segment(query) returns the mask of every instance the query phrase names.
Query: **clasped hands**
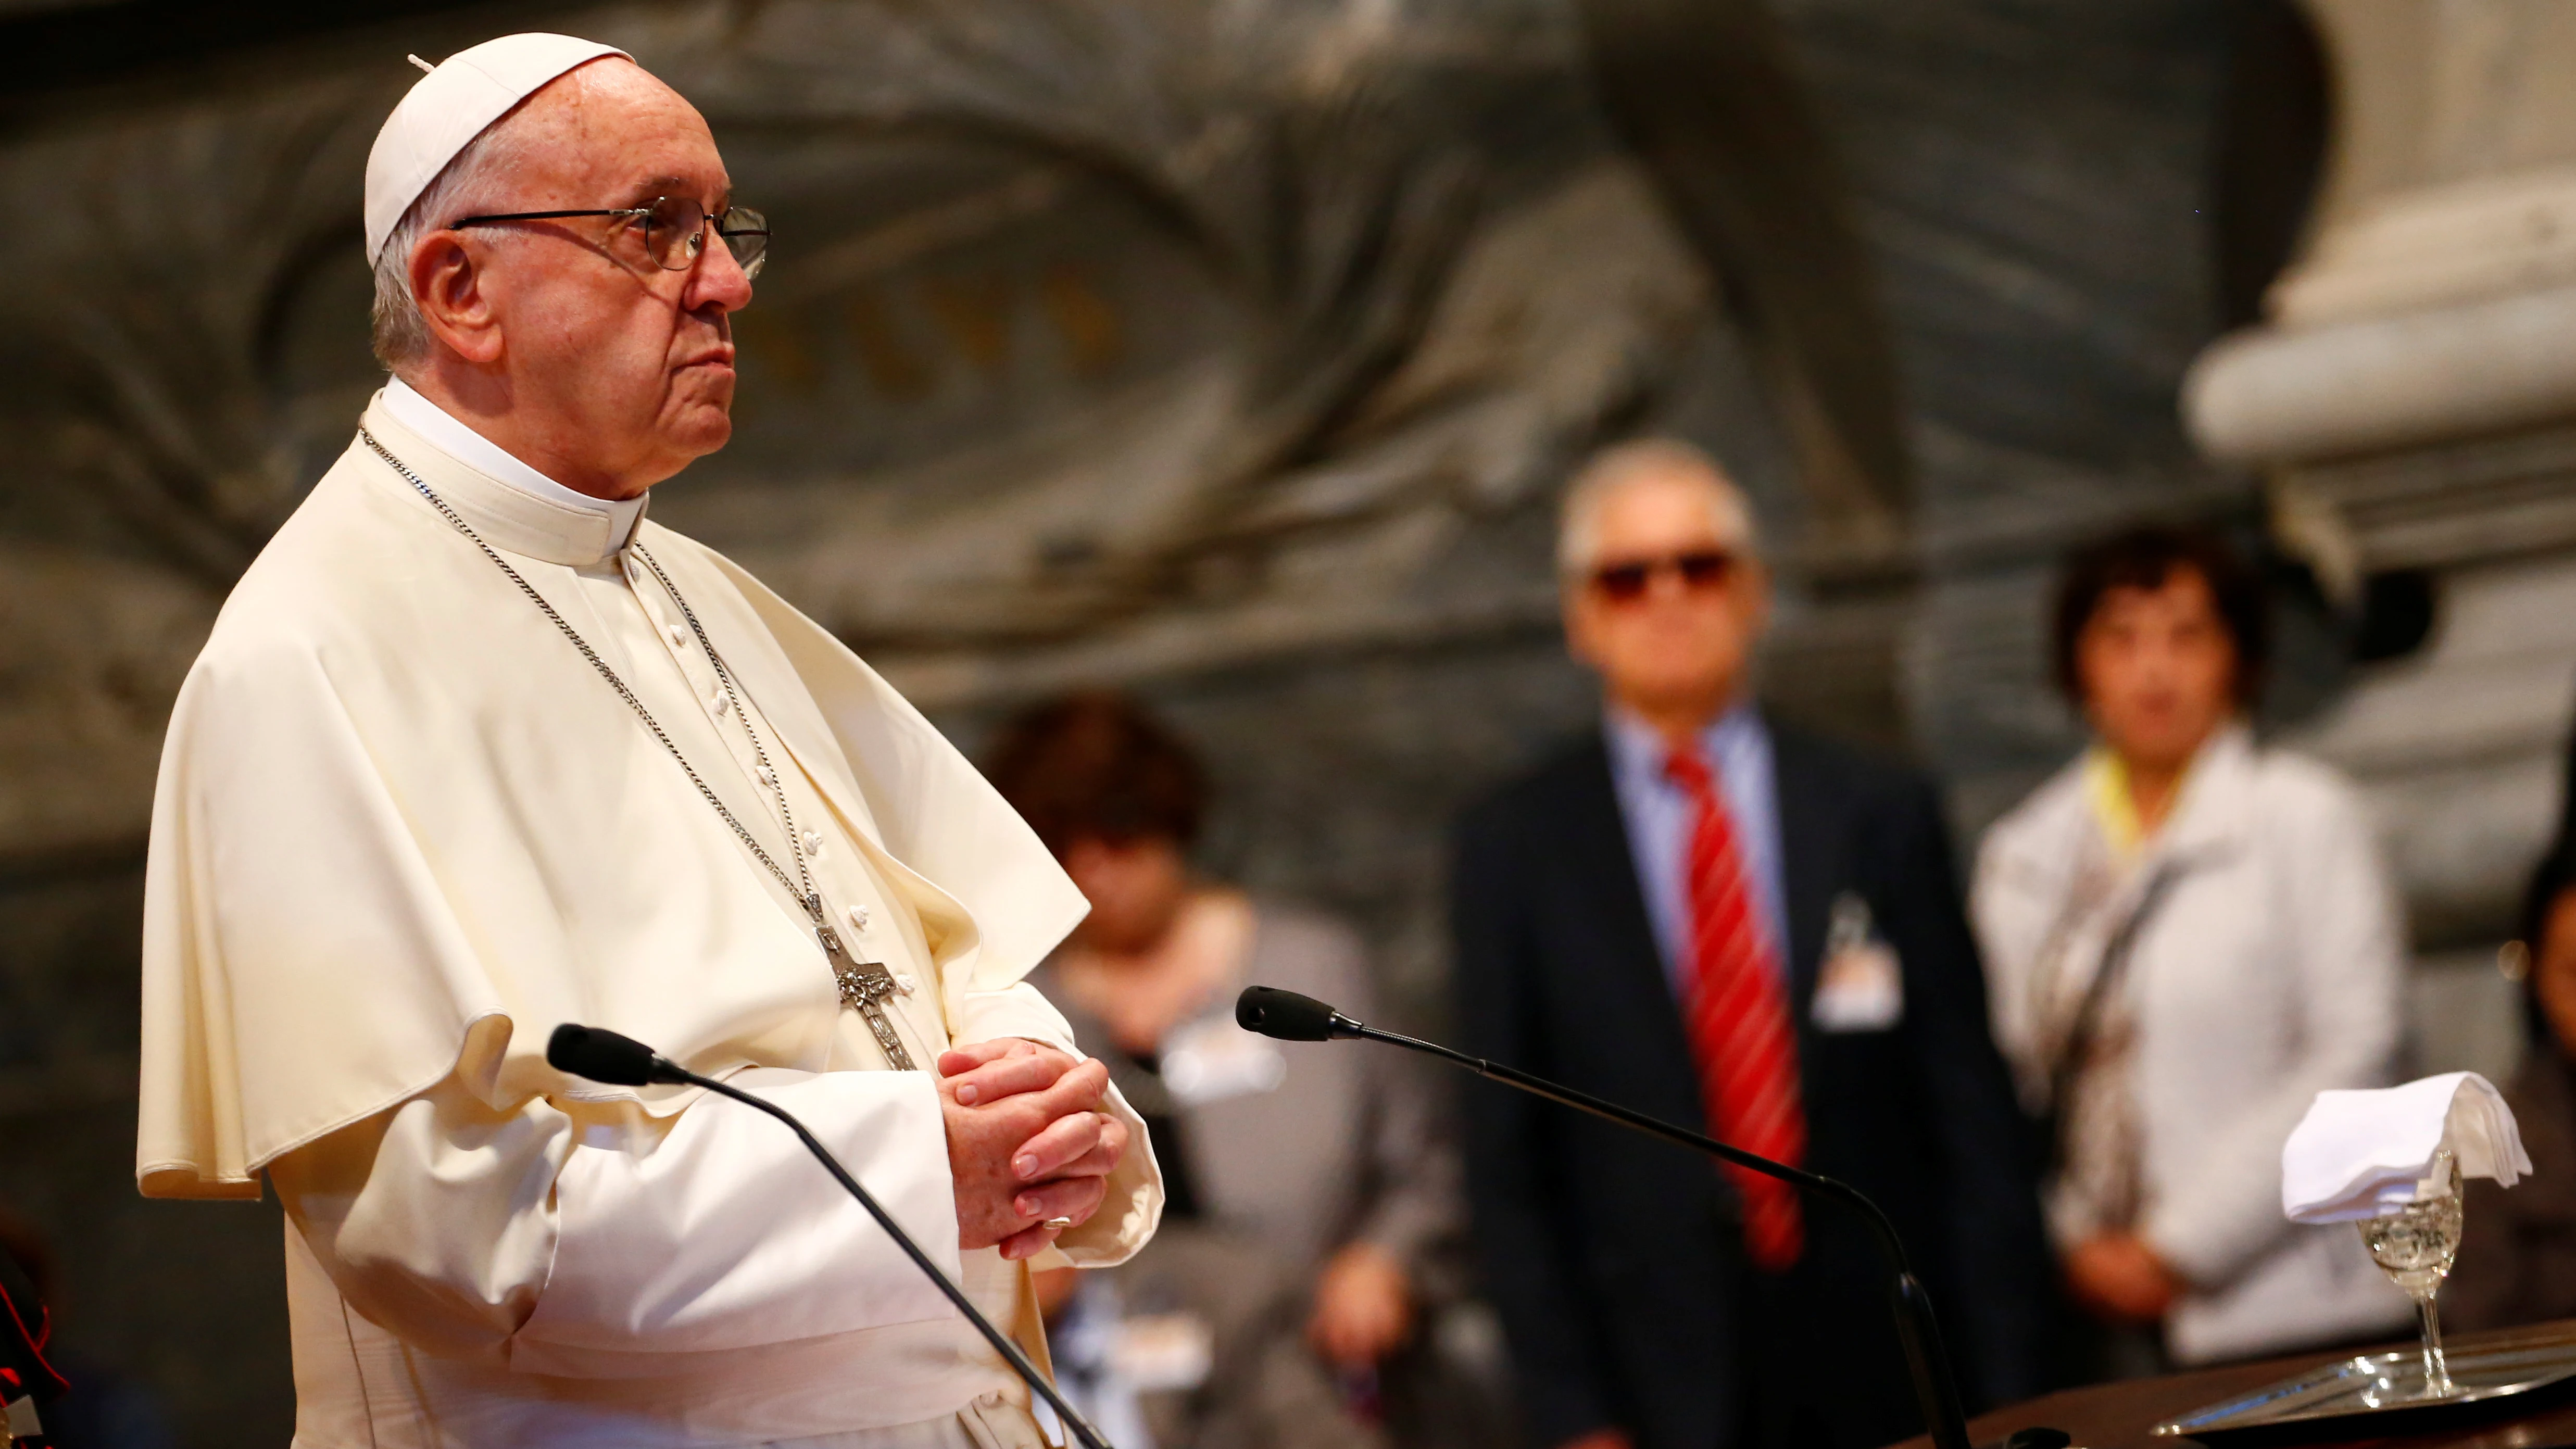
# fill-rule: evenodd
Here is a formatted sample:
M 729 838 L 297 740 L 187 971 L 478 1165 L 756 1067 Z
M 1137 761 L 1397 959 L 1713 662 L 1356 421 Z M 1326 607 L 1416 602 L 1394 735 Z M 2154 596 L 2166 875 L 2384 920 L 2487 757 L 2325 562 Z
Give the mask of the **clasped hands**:
M 1024 1260 L 1048 1248 L 1067 1227 L 1087 1221 L 1105 1200 L 1108 1179 L 1129 1146 L 1129 1128 L 1104 1110 L 1109 1083 L 1106 1067 L 1034 1041 L 1011 1038 L 946 1051 L 936 1062 L 962 1249 L 999 1246 L 1005 1260 Z
M 2116 1324 L 2150 1324 L 2160 1321 L 2186 1286 L 2149 1243 L 2136 1233 L 2119 1232 L 2100 1234 L 2068 1250 L 2064 1260 L 2065 1276 L 2076 1299 L 2100 1318 Z

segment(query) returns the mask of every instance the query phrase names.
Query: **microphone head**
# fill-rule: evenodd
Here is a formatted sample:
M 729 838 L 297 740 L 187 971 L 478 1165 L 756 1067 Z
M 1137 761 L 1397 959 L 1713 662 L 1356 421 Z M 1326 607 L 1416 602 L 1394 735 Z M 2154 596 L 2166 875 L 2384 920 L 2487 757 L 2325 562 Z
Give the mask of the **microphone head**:
M 568 1023 L 558 1026 L 550 1037 L 545 1058 L 557 1071 L 611 1085 L 640 1086 L 664 1080 L 658 1059 L 649 1047 L 632 1039 L 604 1029 Z
M 1321 1041 L 1334 1037 L 1336 1023 L 1345 1021 L 1332 1006 L 1300 994 L 1266 986 L 1250 986 L 1239 995 L 1236 1011 L 1236 1023 L 1246 1031 L 1280 1040 Z

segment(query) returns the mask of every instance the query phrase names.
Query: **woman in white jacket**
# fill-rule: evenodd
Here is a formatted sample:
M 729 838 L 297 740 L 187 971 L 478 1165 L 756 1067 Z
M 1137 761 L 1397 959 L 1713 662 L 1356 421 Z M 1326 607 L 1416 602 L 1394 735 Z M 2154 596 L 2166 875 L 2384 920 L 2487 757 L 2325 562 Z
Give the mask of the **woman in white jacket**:
M 2029 1110 L 2048 1124 L 2052 1158 L 2045 1190 L 2050 1229 L 2075 1301 L 2132 1340 L 2160 1327 L 2164 1355 L 2192 1365 L 2356 1339 L 2403 1327 L 2408 1309 L 2346 1230 L 2292 1226 L 2280 1210 L 2280 1147 L 2318 1090 L 2382 1085 L 2396 1049 L 2404 944 L 2396 897 L 2355 789 L 2327 766 L 2255 743 L 2242 720 L 2266 651 L 2261 588 L 2214 536 L 2178 529 L 2138 529 L 2080 553 L 2060 587 L 2055 634 L 2058 680 L 2095 731 L 2096 744 L 1990 829 L 1979 855 L 1971 902 L 1989 976 L 1995 1029 Z

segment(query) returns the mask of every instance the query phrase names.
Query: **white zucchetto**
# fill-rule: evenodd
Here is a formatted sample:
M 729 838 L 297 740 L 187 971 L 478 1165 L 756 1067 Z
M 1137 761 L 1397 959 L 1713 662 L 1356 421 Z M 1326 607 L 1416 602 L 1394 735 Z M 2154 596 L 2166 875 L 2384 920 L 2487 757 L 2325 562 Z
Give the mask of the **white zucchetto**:
M 559 34 L 521 33 L 487 41 L 454 54 L 418 81 L 390 114 L 373 145 L 366 170 L 364 218 L 368 259 L 373 263 L 410 206 L 464 147 L 531 94 L 579 65 L 604 56 L 632 57 L 617 47 Z

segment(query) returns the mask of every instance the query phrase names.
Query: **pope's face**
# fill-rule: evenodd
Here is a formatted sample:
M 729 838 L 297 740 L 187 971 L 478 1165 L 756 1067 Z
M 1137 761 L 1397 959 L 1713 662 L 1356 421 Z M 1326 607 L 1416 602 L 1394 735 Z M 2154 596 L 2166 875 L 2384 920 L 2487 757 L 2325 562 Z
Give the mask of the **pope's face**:
M 576 218 L 509 224 L 516 235 L 488 237 L 481 281 L 498 327 L 513 413 L 551 433 L 547 453 L 592 476 L 564 481 L 612 496 L 632 496 L 727 442 L 736 377 L 729 314 L 750 302 L 752 284 L 710 227 L 694 265 L 667 270 L 647 252 L 643 227 L 632 219 Z M 675 92 L 631 63 L 608 58 L 582 67 L 539 93 L 522 114 L 522 159 L 504 212 L 641 207 L 660 197 L 692 197 L 712 216 L 731 204 L 731 181 L 702 116 Z

